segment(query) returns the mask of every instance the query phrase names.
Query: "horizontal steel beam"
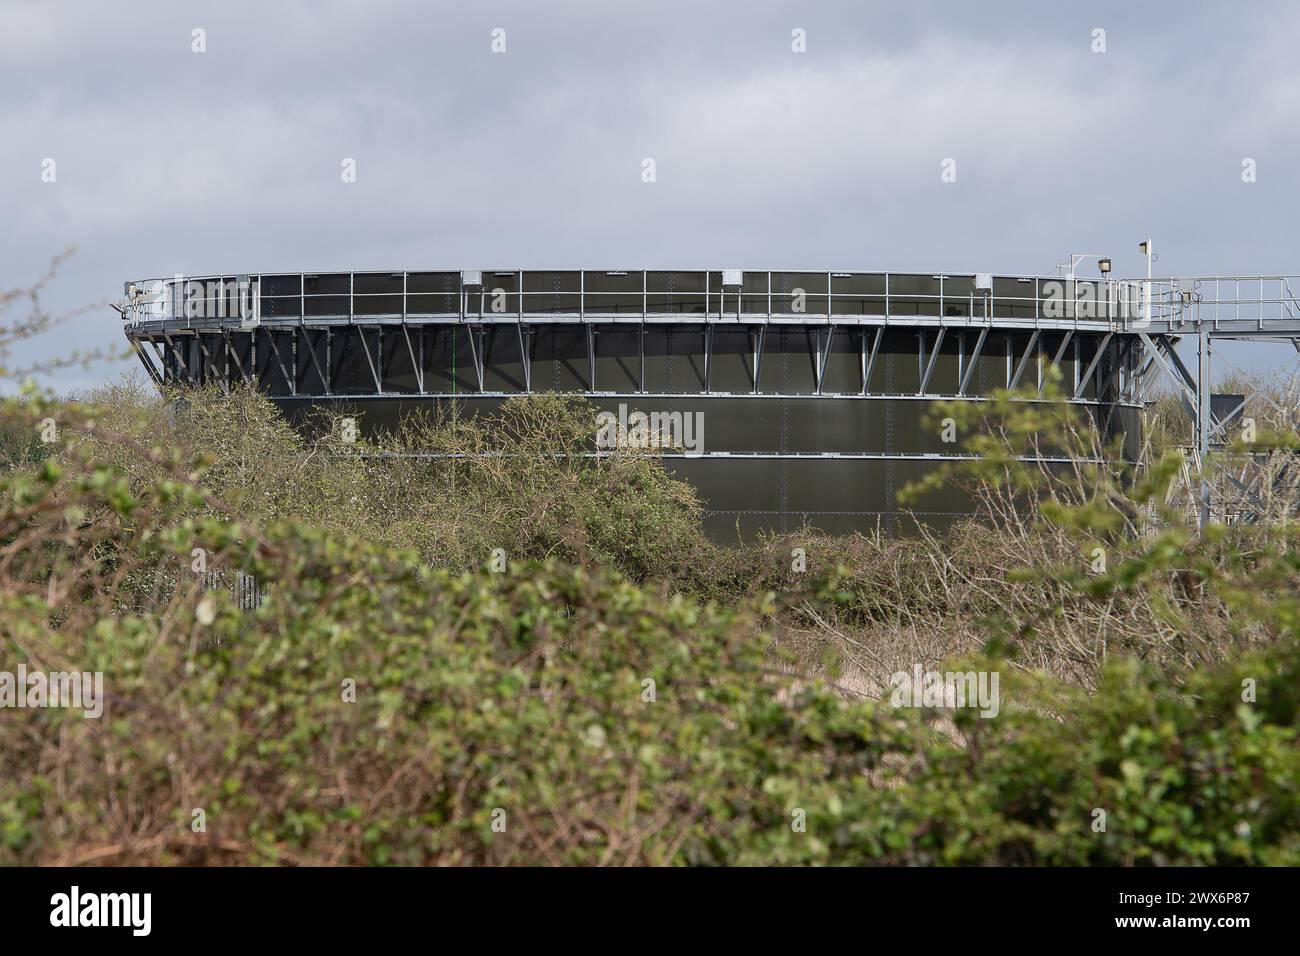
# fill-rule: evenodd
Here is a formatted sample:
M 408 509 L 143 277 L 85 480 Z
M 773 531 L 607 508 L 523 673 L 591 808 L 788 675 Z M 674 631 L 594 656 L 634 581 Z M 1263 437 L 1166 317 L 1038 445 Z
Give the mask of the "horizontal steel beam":
M 585 397 L 595 399 L 611 399 L 622 398 L 634 400 L 660 399 L 677 403 L 699 399 L 709 400 L 748 399 L 829 401 L 840 400 L 962 401 L 975 402 L 988 402 L 985 396 L 945 394 L 832 392 L 774 393 L 704 391 L 692 392 L 588 391 L 580 393 Z M 375 394 L 339 393 L 323 394 L 267 395 L 272 402 L 314 401 L 335 400 L 344 402 L 381 400 L 386 401 L 414 399 L 421 400 L 448 400 L 503 399 L 528 394 L 521 391 L 486 390 L 481 392 L 429 392 L 391 391 Z M 1122 406 L 1141 407 L 1141 403 L 1133 401 L 1113 401 L 1099 402 L 1094 399 L 1065 399 L 1068 404 L 1083 406 Z M 1017 397 L 1016 401 L 1051 404 L 1057 399 L 1030 397 Z
M 1028 331 L 1039 330 L 1109 332 L 1117 330 L 1115 324 L 1100 320 L 1001 318 L 990 320 L 982 317 L 907 315 L 830 315 L 810 312 L 797 315 L 756 313 L 733 315 L 663 312 L 609 313 L 589 312 L 545 313 L 524 313 L 522 320 L 527 324 L 634 325 L 643 323 L 669 325 L 742 327 L 764 325 L 795 326 L 877 327 L 969 329 L 991 328 Z M 262 317 L 259 327 L 328 327 L 344 325 L 470 325 L 475 326 L 514 325 L 522 321 L 517 315 L 461 315 L 454 313 L 421 313 L 370 315 L 344 315 Z M 237 320 L 176 318 L 158 320 L 125 327 L 127 336 L 155 334 L 165 330 L 170 334 L 221 329 L 236 331 L 254 328 L 240 325 Z
M 981 460 L 979 455 L 946 455 L 935 453 L 871 452 L 819 452 L 803 453 L 781 452 L 690 452 L 664 448 L 652 450 L 664 459 L 675 460 L 724 460 L 909 461 L 936 462 Z M 405 452 L 349 452 L 347 457 L 400 460 L 468 460 L 516 457 L 517 453 L 488 450 L 474 453 Z M 1007 460 L 1052 464 L 1076 464 L 1086 460 L 1101 465 L 1101 459 L 1084 459 L 1056 456 L 1016 456 Z M 617 450 L 553 453 L 550 458 L 605 458 L 620 454 Z

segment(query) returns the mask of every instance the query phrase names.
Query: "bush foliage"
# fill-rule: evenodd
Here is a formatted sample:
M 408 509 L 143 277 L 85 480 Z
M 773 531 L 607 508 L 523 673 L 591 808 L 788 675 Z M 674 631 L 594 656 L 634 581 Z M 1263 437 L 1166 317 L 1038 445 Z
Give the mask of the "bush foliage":
M 33 394 L 5 401 L 6 466 L 0 486 L 0 669 L 103 670 L 108 700 L 102 720 L 61 709 L 0 710 L 0 863 L 408 864 L 1294 864 L 1300 861 L 1300 678 L 1294 641 L 1298 560 L 1288 525 L 1199 536 L 1152 509 L 1171 466 L 1073 496 L 1062 485 L 1032 522 L 969 526 L 907 542 L 797 535 L 724 551 L 702 538 L 696 498 L 646 455 L 583 456 L 595 411 L 572 397 L 514 401 L 494 421 L 428 420 L 374 445 L 342 446 L 329 426 L 304 439 L 256 395 L 189 394 L 179 408 L 123 388 L 64 404 Z M 885 677 L 912 664 L 1001 673 L 1002 706 L 994 720 L 960 709 L 892 707 Z M 253 574 L 263 594 L 260 608 L 244 609 L 224 590 L 204 587 L 212 570 Z M 50 417 L 59 423 L 59 441 L 35 446 L 29 437 Z M 808 573 L 790 570 L 792 541 L 809 550 Z M 510 556 L 504 574 L 483 568 L 496 547 Z M 1110 556 L 1103 572 L 1088 567 L 1094 546 Z M 1009 482 L 1018 466 L 1013 456 L 998 463 Z

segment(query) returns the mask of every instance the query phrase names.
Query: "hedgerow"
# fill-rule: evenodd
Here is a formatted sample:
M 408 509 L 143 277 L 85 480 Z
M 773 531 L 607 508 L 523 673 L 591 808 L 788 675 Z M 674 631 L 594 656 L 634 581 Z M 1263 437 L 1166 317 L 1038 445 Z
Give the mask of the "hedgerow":
M 428 538 L 402 536 L 364 496 L 383 474 L 369 458 L 343 460 L 329 501 L 355 505 L 341 518 L 311 503 L 308 449 L 270 476 L 239 434 L 295 441 L 270 418 L 240 417 L 222 444 L 189 442 L 193 421 L 221 424 L 192 396 L 188 421 L 135 423 L 121 408 L 53 402 L 34 394 L 4 406 L 16 435 L 53 416 L 61 428 L 56 452 L 12 464 L 0 483 L 0 669 L 104 671 L 107 702 L 101 719 L 58 708 L 0 710 L 0 863 L 403 864 L 1293 864 L 1300 861 L 1296 556 L 1288 529 L 1191 540 L 1179 528 L 1109 540 L 1115 556 L 1103 574 L 1028 567 L 1005 588 L 1040 595 L 1036 608 L 988 596 L 971 644 L 924 663 L 1001 675 L 1001 709 L 989 720 L 968 709 L 894 707 L 888 689 L 856 687 L 845 664 L 854 633 L 823 628 L 836 654 L 810 655 L 795 634 L 809 620 L 861 624 L 888 610 L 867 600 L 871 571 L 828 543 L 810 575 L 790 580 L 781 546 L 742 597 L 745 567 L 764 568 L 762 547 L 714 569 L 680 568 L 673 547 L 704 548 L 688 532 L 692 504 L 645 460 L 608 463 L 590 480 L 591 461 L 549 457 L 545 427 L 516 437 L 529 481 L 461 468 L 457 487 L 478 501 L 511 487 L 520 499 L 484 527 L 515 534 L 504 573 L 465 557 L 440 565 Z M 1061 615 L 1121 601 L 1159 607 L 1165 633 L 1195 640 L 1194 597 L 1251 639 L 1185 665 L 1183 657 L 1122 646 L 1088 660 L 1086 682 L 1034 664 L 1035 637 Z M 635 514 L 648 487 L 673 519 L 677 545 L 640 541 L 633 577 L 612 556 L 655 529 L 650 518 L 591 529 L 606 514 Z M 557 529 L 530 537 L 523 516 L 546 495 L 548 481 L 589 544 L 567 547 Z M 258 581 L 260 607 L 242 607 L 211 575 L 239 571 Z M 293 506 L 256 498 L 258 477 L 281 483 Z M 955 581 L 941 562 L 925 587 L 936 596 Z M 942 599 L 912 621 L 942 630 Z M 1067 533 L 1050 546 L 1062 561 L 1078 543 Z M 1181 603 L 1165 601 L 1170 579 L 1188 582 Z M 671 573 L 655 576 L 656 547 Z M 868 661 L 882 679 L 891 662 Z

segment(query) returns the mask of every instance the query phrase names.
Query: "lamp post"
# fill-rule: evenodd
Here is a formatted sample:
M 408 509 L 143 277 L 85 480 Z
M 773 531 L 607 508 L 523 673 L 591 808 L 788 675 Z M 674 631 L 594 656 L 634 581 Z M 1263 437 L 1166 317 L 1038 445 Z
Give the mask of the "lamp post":
M 1083 260 L 1097 254 L 1085 253 L 1071 253 L 1069 261 L 1068 272 L 1065 278 L 1072 279 L 1076 278 L 1076 270 L 1079 263 Z M 1111 270 L 1111 259 L 1107 256 L 1099 256 L 1098 261 L 1098 267 L 1104 278 Z M 1058 269 L 1065 266 L 1064 262 L 1058 264 Z
M 1139 243 L 1139 250 L 1147 257 L 1147 280 L 1143 287 L 1142 305 L 1143 309 L 1141 319 L 1148 322 L 1151 318 L 1152 292 L 1153 262 L 1158 258 L 1154 253 L 1152 238 L 1149 237 Z

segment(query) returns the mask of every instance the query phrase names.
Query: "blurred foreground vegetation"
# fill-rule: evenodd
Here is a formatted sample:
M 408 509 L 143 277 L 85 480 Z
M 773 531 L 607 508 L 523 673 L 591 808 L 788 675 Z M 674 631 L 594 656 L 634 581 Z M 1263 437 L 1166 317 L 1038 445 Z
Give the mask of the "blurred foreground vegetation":
M 799 532 L 723 549 L 702 536 L 699 501 L 648 453 L 588 457 L 595 410 L 576 397 L 512 399 L 495 420 L 419 419 L 376 444 L 343 442 L 336 421 L 296 432 L 257 394 L 198 392 L 164 398 L 130 381 L 69 402 L 29 393 L 5 401 L 0 419 L 0 669 L 103 670 L 108 700 L 102 720 L 61 709 L 0 711 L 0 863 L 408 864 L 970 864 L 1300 864 L 1300 664 L 1296 652 L 1298 557 L 1291 521 L 1197 533 L 1167 498 L 1182 463 L 1162 452 L 1131 474 L 1110 465 L 1065 407 L 1001 403 L 995 428 L 973 402 L 949 408 L 983 463 L 940 479 L 968 482 L 984 520 L 902 541 Z M 1001 711 L 988 720 L 969 709 L 892 707 L 888 677 L 915 667 L 1001 674 Z M 1035 471 L 1016 454 L 1049 433 L 1082 463 L 1064 474 Z M 243 609 L 210 575 L 252 574 L 264 596 L 259 609 Z

